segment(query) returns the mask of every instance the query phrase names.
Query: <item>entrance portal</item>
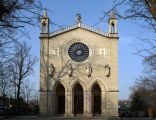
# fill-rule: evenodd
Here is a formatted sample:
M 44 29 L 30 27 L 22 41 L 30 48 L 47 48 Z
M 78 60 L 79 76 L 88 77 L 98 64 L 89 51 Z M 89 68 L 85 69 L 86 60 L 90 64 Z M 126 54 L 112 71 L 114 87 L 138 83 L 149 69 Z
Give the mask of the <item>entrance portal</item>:
M 77 84 L 74 88 L 74 112 L 75 116 L 77 114 L 83 114 L 83 89 L 81 85 L 79 84 Z
M 65 112 L 65 90 L 63 86 L 64 85 L 58 84 L 56 88 L 56 97 L 57 105 L 56 109 L 57 107 L 56 112 L 58 114 L 64 114 Z
M 101 90 L 98 84 L 95 84 L 92 89 L 92 111 L 93 115 L 101 114 Z

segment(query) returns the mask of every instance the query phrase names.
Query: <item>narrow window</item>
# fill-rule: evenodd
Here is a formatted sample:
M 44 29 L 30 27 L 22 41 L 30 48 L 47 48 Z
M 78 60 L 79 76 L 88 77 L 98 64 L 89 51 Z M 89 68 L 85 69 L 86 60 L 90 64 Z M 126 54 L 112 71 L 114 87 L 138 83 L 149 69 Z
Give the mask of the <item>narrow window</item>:
M 113 22 L 111 25 L 111 33 L 115 33 L 115 26 Z
M 46 24 L 47 23 L 43 22 L 42 27 L 42 33 L 46 33 Z

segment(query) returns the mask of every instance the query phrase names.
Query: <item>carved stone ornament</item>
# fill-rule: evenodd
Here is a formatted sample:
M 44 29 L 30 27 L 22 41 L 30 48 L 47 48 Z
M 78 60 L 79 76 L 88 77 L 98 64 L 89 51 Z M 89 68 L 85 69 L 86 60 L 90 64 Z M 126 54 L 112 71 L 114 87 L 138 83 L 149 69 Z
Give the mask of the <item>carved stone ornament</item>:
M 70 78 L 71 76 L 72 78 L 73 73 L 73 69 L 71 63 L 69 63 L 67 67 L 67 72 Z
M 100 48 L 99 51 L 99 55 L 104 56 L 105 56 L 106 52 L 105 48 Z
M 54 76 L 55 72 L 55 68 L 53 64 L 50 64 L 49 72 L 49 76 L 52 77 Z
M 77 24 L 81 23 L 81 14 L 79 12 L 76 16 L 76 20 Z
M 86 68 L 86 72 L 88 77 L 91 77 L 92 72 L 92 68 L 90 64 L 87 64 Z
M 111 69 L 108 63 L 106 66 L 105 64 L 105 75 L 106 77 L 110 77 L 110 71 Z
M 52 49 L 52 55 L 58 56 L 59 54 L 59 48 L 54 48 L 56 49 Z

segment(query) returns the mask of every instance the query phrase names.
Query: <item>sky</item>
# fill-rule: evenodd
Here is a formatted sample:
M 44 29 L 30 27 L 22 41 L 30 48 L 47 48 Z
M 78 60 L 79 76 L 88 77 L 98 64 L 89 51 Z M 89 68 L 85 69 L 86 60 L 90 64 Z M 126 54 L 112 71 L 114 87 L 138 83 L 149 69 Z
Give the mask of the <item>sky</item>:
M 118 29 L 119 39 L 118 48 L 119 78 L 119 99 L 121 100 L 128 99 L 130 94 L 130 87 L 132 87 L 139 76 L 142 75 L 143 66 L 142 63 L 142 57 L 139 56 L 135 54 L 137 48 L 140 44 L 139 40 L 138 40 L 137 36 L 143 35 L 146 36 L 147 34 L 137 23 L 131 20 L 120 20 L 122 19 L 118 20 Z M 103 14 L 103 11 L 108 10 L 112 5 L 111 0 L 42 0 L 43 7 L 47 9 L 48 11 L 48 15 L 51 21 L 57 24 L 65 27 L 66 26 L 75 24 L 76 14 L 80 13 L 82 17 L 82 23 L 91 26 L 95 24 Z M 39 38 L 40 30 L 39 28 L 30 27 L 28 31 L 30 35 L 29 43 L 32 45 L 32 51 L 39 59 L 40 51 L 40 42 Z M 39 62 L 38 62 L 35 67 L 35 72 L 31 79 L 33 79 L 36 88 L 39 89 Z M 102 29 L 103 31 L 108 32 L 108 23 L 106 18 L 105 20 L 96 26 L 94 27 Z M 50 25 L 50 33 L 54 30 L 59 29 L 58 26 L 52 25 Z M 120 10 L 124 9 L 126 9 L 121 7 Z

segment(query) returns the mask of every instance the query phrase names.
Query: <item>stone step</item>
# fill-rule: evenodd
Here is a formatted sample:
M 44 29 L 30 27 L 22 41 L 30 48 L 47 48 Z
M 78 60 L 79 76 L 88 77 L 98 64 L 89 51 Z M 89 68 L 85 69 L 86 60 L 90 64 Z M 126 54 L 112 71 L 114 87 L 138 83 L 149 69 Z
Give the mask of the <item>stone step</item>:
M 113 118 L 99 117 L 51 117 L 51 120 L 119 120 L 119 118 Z

